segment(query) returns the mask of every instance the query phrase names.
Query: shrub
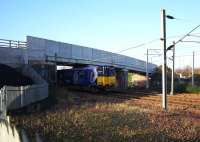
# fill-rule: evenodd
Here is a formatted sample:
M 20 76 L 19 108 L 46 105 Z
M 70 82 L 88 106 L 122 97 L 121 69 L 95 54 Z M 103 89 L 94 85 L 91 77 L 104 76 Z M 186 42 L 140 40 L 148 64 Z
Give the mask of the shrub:
M 200 87 L 196 86 L 194 86 L 187 84 L 176 84 L 175 87 L 175 91 L 179 93 L 200 93 Z
M 175 87 L 175 92 L 181 93 L 186 92 L 186 86 L 188 85 L 184 84 L 176 84 Z
M 186 92 L 191 93 L 200 93 L 200 87 L 196 86 L 194 86 L 188 85 L 186 88 Z

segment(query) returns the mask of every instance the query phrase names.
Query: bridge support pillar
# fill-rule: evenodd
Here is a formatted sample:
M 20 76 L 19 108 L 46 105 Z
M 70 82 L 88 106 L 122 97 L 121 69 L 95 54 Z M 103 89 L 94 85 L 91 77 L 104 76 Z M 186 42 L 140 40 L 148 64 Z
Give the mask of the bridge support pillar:
M 5 99 L 7 99 L 6 94 L 7 96 L 6 92 L 5 87 L 1 88 L 0 89 L 0 119 L 6 119 L 7 113 L 7 103 L 6 105 L 7 100 Z
M 127 89 L 128 87 L 128 70 L 123 69 L 122 71 L 121 69 L 116 71 L 117 75 L 116 74 L 117 83 L 117 87 L 120 89 Z
M 55 64 L 51 63 L 31 63 L 31 65 L 41 77 L 45 80 L 50 84 L 55 84 L 56 80 L 56 73 L 55 73 L 57 70 L 57 68 Z

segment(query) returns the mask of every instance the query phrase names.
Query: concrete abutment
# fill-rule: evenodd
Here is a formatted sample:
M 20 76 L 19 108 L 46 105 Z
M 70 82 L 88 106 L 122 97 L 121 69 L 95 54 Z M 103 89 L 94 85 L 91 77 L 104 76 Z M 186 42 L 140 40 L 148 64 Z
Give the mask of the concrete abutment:
M 122 89 L 127 89 L 128 87 L 128 70 L 122 69 L 116 69 L 116 74 L 117 88 Z

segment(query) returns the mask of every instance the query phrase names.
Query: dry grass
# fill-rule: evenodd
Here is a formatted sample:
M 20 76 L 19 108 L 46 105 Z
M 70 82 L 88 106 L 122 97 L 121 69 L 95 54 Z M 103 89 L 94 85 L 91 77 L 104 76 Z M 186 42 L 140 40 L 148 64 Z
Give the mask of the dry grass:
M 169 97 L 169 103 L 171 104 L 168 112 L 161 111 L 160 104 L 160 96 L 147 96 L 139 98 L 135 98 L 124 100 L 113 97 L 109 97 L 85 93 L 76 92 L 70 93 L 61 88 L 57 94 L 58 101 L 57 105 L 50 109 L 36 114 L 15 116 L 13 117 L 12 122 L 25 129 L 31 134 L 36 131 L 48 141 L 78 141 L 110 142 L 139 141 L 137 142 L 146 141 L 200 141 L 200 113 L 199 109 L 200 101 L 200 95 L 190 94 L 183 94 Z

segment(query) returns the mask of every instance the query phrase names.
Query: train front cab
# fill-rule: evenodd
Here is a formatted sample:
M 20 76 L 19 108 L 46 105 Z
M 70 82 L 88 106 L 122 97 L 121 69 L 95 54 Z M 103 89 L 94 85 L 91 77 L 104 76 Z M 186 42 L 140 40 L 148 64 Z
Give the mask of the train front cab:
M 74 79 L 74 83 L 75 85 L 88 86 L 92 86 L 96 84 L 96 75 L 97 77 L 96 73 L 97 74 L 94 68 L 78 68 L 80 69 L 75 69 L 74 72 L 74 77 L 73 81 Z
M 110 67 L 99 67 L 97 71 L 98 71 L 97 84 L 97 86 L 106 88 L 109 87 L 116 87 L 116 72 L 114 68 Z

